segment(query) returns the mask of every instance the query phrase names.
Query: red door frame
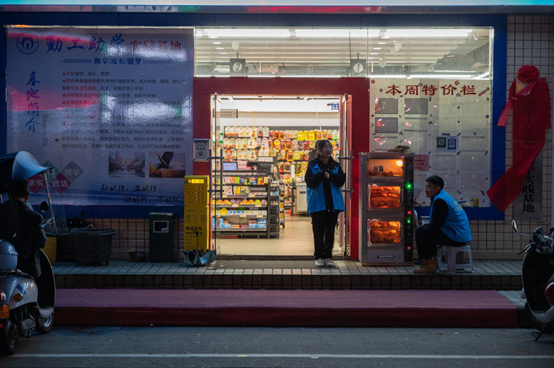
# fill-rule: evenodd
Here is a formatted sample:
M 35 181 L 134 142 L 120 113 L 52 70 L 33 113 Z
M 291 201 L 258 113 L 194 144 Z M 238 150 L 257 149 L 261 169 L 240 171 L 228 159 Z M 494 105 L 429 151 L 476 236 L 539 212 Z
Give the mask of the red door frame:
M 352 167 L 352 174 L 354 194 L 352 199 L 351 228 L 351 256 L 352 260 L 358 260 L 359 198 L 359 169 L 358 152 L 369 152 L 369 138 L 370 134 L 369 117 L 370 108 L 369 79 L 365 78 L 261 78 L 235 77 L 221 78 L 211 77 L 195 77 L 193 83 L 193 138 L 210 138 L 211 116 L 211 96 L 215 93 L 222 94 L 255 95 L 342 95 L 346 93 L 352 96 L 352 148 L 354 155 Z M 195 175 L 209 175 L 209 163 L 193 163 L 193 171 Z

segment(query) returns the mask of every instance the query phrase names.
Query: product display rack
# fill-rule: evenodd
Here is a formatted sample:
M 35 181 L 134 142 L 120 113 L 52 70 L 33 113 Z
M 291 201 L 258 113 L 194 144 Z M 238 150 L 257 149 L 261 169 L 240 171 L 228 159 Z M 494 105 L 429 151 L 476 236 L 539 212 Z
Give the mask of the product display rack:
M 270 186 L 269 199 L 268 204 L 272 205 L 268 210 L 268 216 L 269 236 L 279 238 L 280 234 L 280 198 L 281 198 L 279 182 L 277 181 L 273 181 Z
M 296 176 L 303 176 L 307 168 L 310 151 L 314 150 L 316 141 L 323 139 L 329 139 L 335 148 L 334 157 L 338 157 L 340 150 L 339 140 L 340 136 L 338 126 L 329 125 L 320 126 L 316 129 L 312 126 L 281 126 L 279 131 L 268 127 L 238 126 L 225 126 L 224 131 L 220 133 L 220 144 L 224 149 L 225 162 L 244 161 L 255 161 L 258 156 L 272 156 L 277 158 L 280 173 L 285 175 L 285 181 L 290 180 L 290 165 L 295 165 Z
M 280 180 L 279 183 L 279 189 L 280 193 L 279 202 L 279 223 L 281 225 L 284 230 L 285 226 L 285 184 L 284 180 Z
M 225 126 L 223 130 L 219 132 L 220 136 L 220 144 L 224 149 L 225 162 L 246 161 L 254 161 L 260 156 L 268 156 L 275 157 L 280 177 L 284 182 L 285 188 L 280 188 L 284 195 L 282 208 L 283 212 L 279 225 L 284 227 L 284 209 L 293 211 L 295 199 L 291 171 L 294 164 L 295 176 L 302 179 L 305 174 L 309 160 L 310 152 L 314 150 L 316 141 L 322 139 L 330 140 L 334 148 L 334 158 L 338 160 L 340 152 L 340 135 L 338 126 L 328 125 L 317 126 L 281 126 L 278 131 L 272 127 L 236 126 Z
M 221 187 L 223 192 L 212 194 L 213 201 L 212 210 L 212 228 L 217 231 L 217 235 L 243 235 L 268 238 L 274 234 L 270 233 L 270 213 L 274 210 L 270 199 L 271 179 L 265 171 L 251 171 L 235 170 L 233 171 L 223 171 L 222 177 L 218 171 L 214 176 L 216 187 Z

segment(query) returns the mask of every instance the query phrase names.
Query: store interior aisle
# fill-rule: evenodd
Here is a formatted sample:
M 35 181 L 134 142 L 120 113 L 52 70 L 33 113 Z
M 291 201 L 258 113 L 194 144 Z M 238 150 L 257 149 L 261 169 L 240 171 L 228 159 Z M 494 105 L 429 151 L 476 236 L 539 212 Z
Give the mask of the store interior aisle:
M 313 256 L 313 237 L 311 221 L 311 217 L 295 215 L 297 216 L 286 215 L 285 225 L 285 229 L 281 229 L 279 239 L 273 238 L 221 238 L 217 239 L 217 247 L 219 255 L 271 256 Z M 333 254 L 335 256 L 341 255 L 338 239 L 338 227 L 337 229 Z

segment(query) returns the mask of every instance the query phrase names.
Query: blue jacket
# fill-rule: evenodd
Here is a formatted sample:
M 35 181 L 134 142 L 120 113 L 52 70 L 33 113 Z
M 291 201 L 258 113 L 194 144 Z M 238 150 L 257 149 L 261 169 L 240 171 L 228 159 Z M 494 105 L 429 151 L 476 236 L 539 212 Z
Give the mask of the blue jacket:
M 432 222 L 433 205 L 437 199 L 441 199 L 445 201 L 448 207 L 448 213 L 444 223 L 440 229 L 452 240 L 457 242 L 464 243 L 468 242 L 472 240 L 471 232 L 468 218 L 465 212 L 455 199 L 443 190 L 436 194 L 431 205 L 430 212 L 430 219 Z
M 323 164 L 317 157 L 309 163 L 305 178 L 307 186 L 307 212 L 312 213 L 327 210 L 325 193 L 323 179 L 324 181 L 324 173 L 321 168 Z M 339 164 L 330 157 L 327 167 L 327 170 L 330 174 L 329 182 L 333 209 L 340 212 L 344 211 L 345 209 L 342 193 L 340 188 L 345 182 L 346 177 Z

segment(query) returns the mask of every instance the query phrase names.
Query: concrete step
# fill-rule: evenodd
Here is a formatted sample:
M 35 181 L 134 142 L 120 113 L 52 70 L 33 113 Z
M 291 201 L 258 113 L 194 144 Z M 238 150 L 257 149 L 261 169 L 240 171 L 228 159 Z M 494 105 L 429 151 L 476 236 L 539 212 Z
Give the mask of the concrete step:
M 60 289 L 57 294 L 55 324 L 66 326 L 235 326 L 314 327 L 443 327 L 516 328 L 518 324 L 517 306 L 506 297 L 492 290 L 192 290 Z
M 219 260 L 211 267 L 189 268 L 180 263 L 133 263 L 126 261 L 112 261 L 106 266 L 82 266 L 75 263 L 58 263 L 54 268 L 58 288 L 130 288 L 153 289 L 272 289 L 279 290 L 298 289 L 329 290 L 348 289 L 373 289 L 396 290 L 420 289 L 491 290 L 521 290 L 520 261 L 475 261 L 473 273 L 418 275 L 412 273 L 413 267 L 361 267 L 358 262 L 336 260 L 334 268 L 317 268 L 312 260 L 289 261 Z

